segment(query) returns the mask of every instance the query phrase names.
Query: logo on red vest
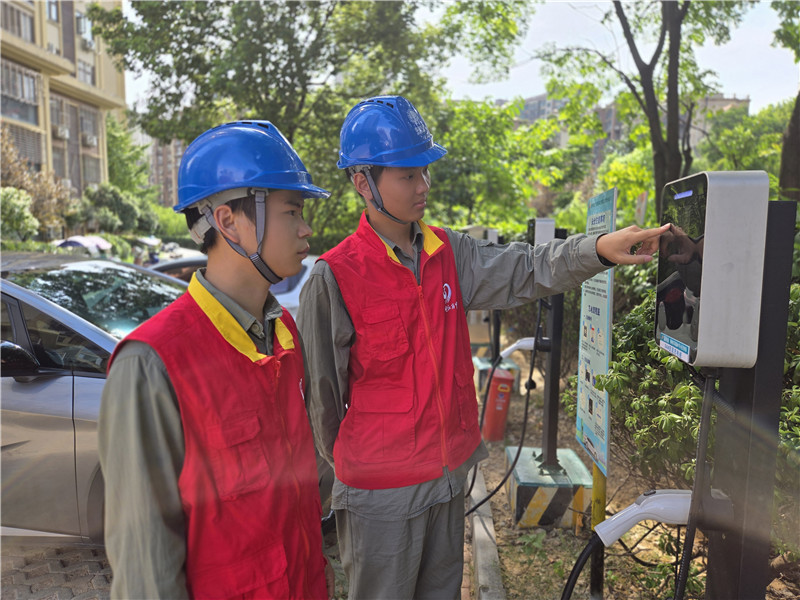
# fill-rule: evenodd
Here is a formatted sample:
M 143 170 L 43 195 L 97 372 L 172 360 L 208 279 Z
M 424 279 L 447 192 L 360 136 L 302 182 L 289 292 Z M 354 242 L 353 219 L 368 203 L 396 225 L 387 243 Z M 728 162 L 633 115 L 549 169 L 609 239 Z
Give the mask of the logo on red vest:
M 446 313 L 458 307 L 458 302 L 456 301 L 451 303 L 452 295 L 452 291 L 451 286 L 447 283 L 443 283 L 443 296 L 445 305 L 444 310 Z

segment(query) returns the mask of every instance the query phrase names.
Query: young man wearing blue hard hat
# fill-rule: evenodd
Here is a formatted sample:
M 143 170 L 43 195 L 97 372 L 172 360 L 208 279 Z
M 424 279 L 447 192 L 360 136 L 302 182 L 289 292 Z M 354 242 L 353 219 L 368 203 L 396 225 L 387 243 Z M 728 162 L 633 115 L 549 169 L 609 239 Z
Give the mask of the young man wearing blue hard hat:
M 270 285 L 299 272 L 312 233 L 302 216 L 304 197 L 327 197 L 330 193 L 314 185 L 303 163 L 277 128 L 267 121 L 240 121 L 213 128 L 192 141 L 183 156 L 179 171 L 177 212 L 184 213 L 193 238 L 208 255 L 207 268 L 195 273 L 185 294 L 121 341 L 110 362 L 98 426 L 100 459 L 106 486 L 105 541 L 113 573 L 112 598 L 330 598 L 333 593 L 333 573 L 322 552 L 321 511 L 315 455 L 304 399 L 306 378 L 300 342 L 294 322 L 270 292 Z
M 356 231 L 318 261 L 301 295 L 298 323 L 305 342 L 310 374 L 310 414 L 318 450 L 336 469 L 331 505 L 335 508 L 340 551 L 352 599 L 459 598 L 463 568 L 464 484 L 467 471 L 488 455 L 480 436 L 466 314 L 468 310 L 509 308 L 566 290 L 617 263 L 643 263 L 651 260 L 661 229 L 641 230 L 634 226 L 602 237 L 578 235 L 535 248 L 523 243 L 497 245 L 446 229 L 430 227 L 422 221 L 432 180 L 427 166 L 445 155 L 413 105 L 401 96 L 380 96 L 358 103 L 343 123 L 338 167 L 345 169 L 367 205 Z M 636 244 L 643 244 L 634 256 L 629 251 Z

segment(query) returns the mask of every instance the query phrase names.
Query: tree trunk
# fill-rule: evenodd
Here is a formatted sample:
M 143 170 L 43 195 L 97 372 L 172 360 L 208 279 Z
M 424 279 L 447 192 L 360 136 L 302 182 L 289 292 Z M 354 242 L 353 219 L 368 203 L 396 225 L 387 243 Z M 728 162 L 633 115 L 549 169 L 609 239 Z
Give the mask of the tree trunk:
M 800 169 L 798 165 L 800 161 L 800 92 L 798 94 L 789 123 L 783 137 L 783 143 L 779 179 L 780 195 L 784 198 L 800 202 Z

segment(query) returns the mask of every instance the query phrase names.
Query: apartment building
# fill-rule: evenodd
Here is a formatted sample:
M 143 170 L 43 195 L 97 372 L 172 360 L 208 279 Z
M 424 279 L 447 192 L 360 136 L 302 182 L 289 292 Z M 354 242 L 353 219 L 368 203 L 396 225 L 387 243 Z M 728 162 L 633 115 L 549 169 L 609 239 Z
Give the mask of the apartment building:
M 21 155 L 37 170 L 51 171 L 68 183 L 74 196 L 80 196 L 87 186 L 108 181 L 105 123 L 107 111 L 123 111 L 126 107 L 124 76 L 104 51 L 102 40 L 93 37 L 87 11 L 90 2 L 75 0 L 2 0 L 0 4 L 0 61 L 2 65 L 2 101 L 0 105 L 1 122 L 8 128 Z M 121 6 L 121 0 L 99 2 L 105 8 Z

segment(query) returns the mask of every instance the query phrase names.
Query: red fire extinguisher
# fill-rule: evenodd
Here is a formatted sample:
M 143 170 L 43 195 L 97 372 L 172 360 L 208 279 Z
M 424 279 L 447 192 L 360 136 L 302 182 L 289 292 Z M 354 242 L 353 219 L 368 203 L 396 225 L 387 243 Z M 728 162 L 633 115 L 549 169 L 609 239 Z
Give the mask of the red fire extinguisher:
M 482 430 L 482 436 L 485 441 L 499 441 L 503 439 L 512 389 L 515 379 L 513 374 L 508 370 L 497 368 L 491 380 L 484 417 L 484 422 Z

